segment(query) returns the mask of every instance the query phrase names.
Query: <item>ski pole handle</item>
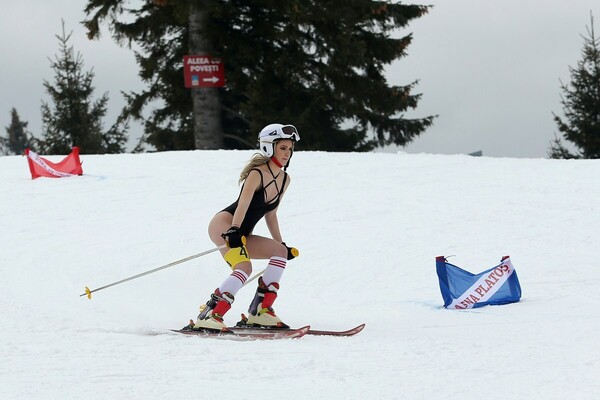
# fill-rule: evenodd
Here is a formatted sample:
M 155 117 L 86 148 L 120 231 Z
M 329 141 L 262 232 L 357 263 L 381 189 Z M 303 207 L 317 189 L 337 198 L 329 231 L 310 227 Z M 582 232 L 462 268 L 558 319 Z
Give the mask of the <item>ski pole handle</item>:
M 86 285 L 85 292 L 79 296 L 81 297 L 86 296 L 91 300 L 91 294 L 98 291 L 129 281 L 133 280 L 152 273 L 177 265 L 208 254 L 219 250 L 228 247 L 224 244 L 219 246 L 203 252 L 184 258 L 156 268 L 121 280 L 92 290 L 90 290 Z

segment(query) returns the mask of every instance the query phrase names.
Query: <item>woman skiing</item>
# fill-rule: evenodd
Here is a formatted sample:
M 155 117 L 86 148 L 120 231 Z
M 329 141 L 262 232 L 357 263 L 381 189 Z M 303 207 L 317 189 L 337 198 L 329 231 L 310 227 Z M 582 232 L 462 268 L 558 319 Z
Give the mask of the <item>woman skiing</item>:
M 257 291 L 249 307 L 247 325 L 275 328 L 289 328 L 275 313 L 272 306 L 277 296 L 280 280 L 288 260 L 298 255 L 297 250 L 286 246 L 282 239 L 277 218 L 277 209 L 282 197 L 290 183 L 290 179 L 286 171 L 293 153 L 295 143 L 300 140 L 297 129 L 293 125 L 271 124 L 263 128 L 259 134 L 260 154 L 255 154 L 240 174 L 240 183 L 243 183 L 238 200 L 214 216 L 209 225 L 208 232 L 211 239 L 216 245 L 227 245 L 221 252 L 225 260 L 233 271 L 214 292 L 200 313 L 192 329 L 201 330 L 227 330 L 222 318 L 230 308 L 238 291 L 242 288 L 252 271 L 251 259 L 270 259 L 263 276 L 259 278 Z M 263 216 L 272 238 L 252 234 L 255 226 Z

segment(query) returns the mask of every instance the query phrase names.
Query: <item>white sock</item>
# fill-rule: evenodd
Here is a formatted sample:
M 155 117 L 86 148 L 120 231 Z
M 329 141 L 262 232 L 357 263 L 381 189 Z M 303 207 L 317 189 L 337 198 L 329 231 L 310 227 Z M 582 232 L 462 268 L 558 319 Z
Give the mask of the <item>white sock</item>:
M 274 282 L 279 283 L 286 266 L 287 259 L 282 257 L 272 256 L 270 260 L 263 275 L 263 281 L 267 286 Z
M 234 270 L 230 276 L 223 282 L 219 288 L 220 293 L 230 292 L 234 297 L 240 289 L 241 289 L 248 278 L 247 274 L 241 270 Z

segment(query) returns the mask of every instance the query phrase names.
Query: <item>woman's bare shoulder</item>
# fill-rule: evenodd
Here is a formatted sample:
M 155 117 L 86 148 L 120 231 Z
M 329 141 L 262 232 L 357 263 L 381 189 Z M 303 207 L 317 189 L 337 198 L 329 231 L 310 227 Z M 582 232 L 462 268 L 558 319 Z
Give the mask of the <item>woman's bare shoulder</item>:
M 256 167 L 250 171 L 245 181 L 245 185 L 255 188 L 262 183 L 261 182 L 262 178 L 262 174 L 260 170 Z

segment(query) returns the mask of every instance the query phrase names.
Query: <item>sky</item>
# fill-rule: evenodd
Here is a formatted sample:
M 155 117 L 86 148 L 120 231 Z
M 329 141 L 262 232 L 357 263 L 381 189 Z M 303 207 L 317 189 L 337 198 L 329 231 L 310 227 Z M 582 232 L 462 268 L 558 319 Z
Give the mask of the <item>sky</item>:
M 570 81 L 569 66 L 575 66 L 580 59 L 586 25 L 590 25 L 590 10 L 600 19 L 600 3 L 595 0 L 431 0 L 415 4 L 433 4 L 430 13 L 416 20 L 397 34 L 413 34 L 413 42 L 408 49 L 408 55 L 388 66 L 386 75 L 390 84 L 403 85 L 420 80 L 414 92 L 423 94 L 418 108 L 404 114 L 408 119 L 438 114 L 433 126 L 401 151 L 450 154 L 482 151 L 484 155 L 499 157 L 546 157 L 550 142 L 557 132 L 552 113 L 562 115 L 560 81 Z M 73 31 L 71 45 L 82 54 L 86 69 L 94 67 L 96 95 L 108 92 L 110 99 L 106 124 L 112 123 L 124 105 L 121 91 L 139 91 L 144 87 L 137 75 L 137 68 L 132 51 L 115 44 L 106 30 L 100 40 L 89 41 L 80 23 L 85 17 L 83 10 L 86 0 L 32 0 L 4 4 L 0 17 L 0 53 L 5 61 L 0 64 L 0 126 L 5 127 L 10 123 L 10 108 L 15 107 L 32 132 L 39 136 L 41 129 L 41 102 L 48 99 L 43 87 L 43 80 L 52 80 L 53 76 L 48 59 L 58 52 L 58 42 L 54 35 L 61 31 L 61 18 L 65 20 L 67 31 Z M 131 135 L 137 137 L 141 128 L 132 124 Z M 135 147 L 135 140 L 130 140 L 129 148 Z
M 0 157 L 0 311 L 0 388 L 2 400 L 129 399 L 160 400 L 181 398 L 255 400 L 272 393 L 287 400 L 325 399 L 334 400 L 388 399 L 393 400 L 597 400 L 600 386 L 598 236 L 600 229 L 600 160 L 562 160 L 478 157 L 458 155 L 296 152 L 288 171 L 293 179 L 277 211 L 282 239 L 299 250 L 300 256 L 287 263 L 274 308 L 283 321 L 294 327 L 343 330 L 365 322 L 365 330 L 350 338 L 307 336 L 297 340 L 239 342 L 182 336 L 168 330 L 184 326 L 231 271 L 217 252 L 93 293 L 91 300 L 81 296 L 86 285 L 92 290 L 213 248 L 206 229 L 211 217 L 238 197 L 237 176 L 254 151 L 196 151 L 82 156 L 84 176 L 31 179 L 24 156 Z M 508 254 L 523 289 L 520 303 L 467 310 L 445 309 L 436 274 L 435 256 L 447 256 L 450 263 L 475 274 L 494 267 Z M 233 325 L 246 310 L 255 293 L 256 281 L 239 291 L 224 321 Z M 255 274 L 266 267 L 267 260 L 253 261 Z M 268 235 L 264 220 L 257 224 L 255 234 Z M 351 174 L 352 182 L 337 178 Z

